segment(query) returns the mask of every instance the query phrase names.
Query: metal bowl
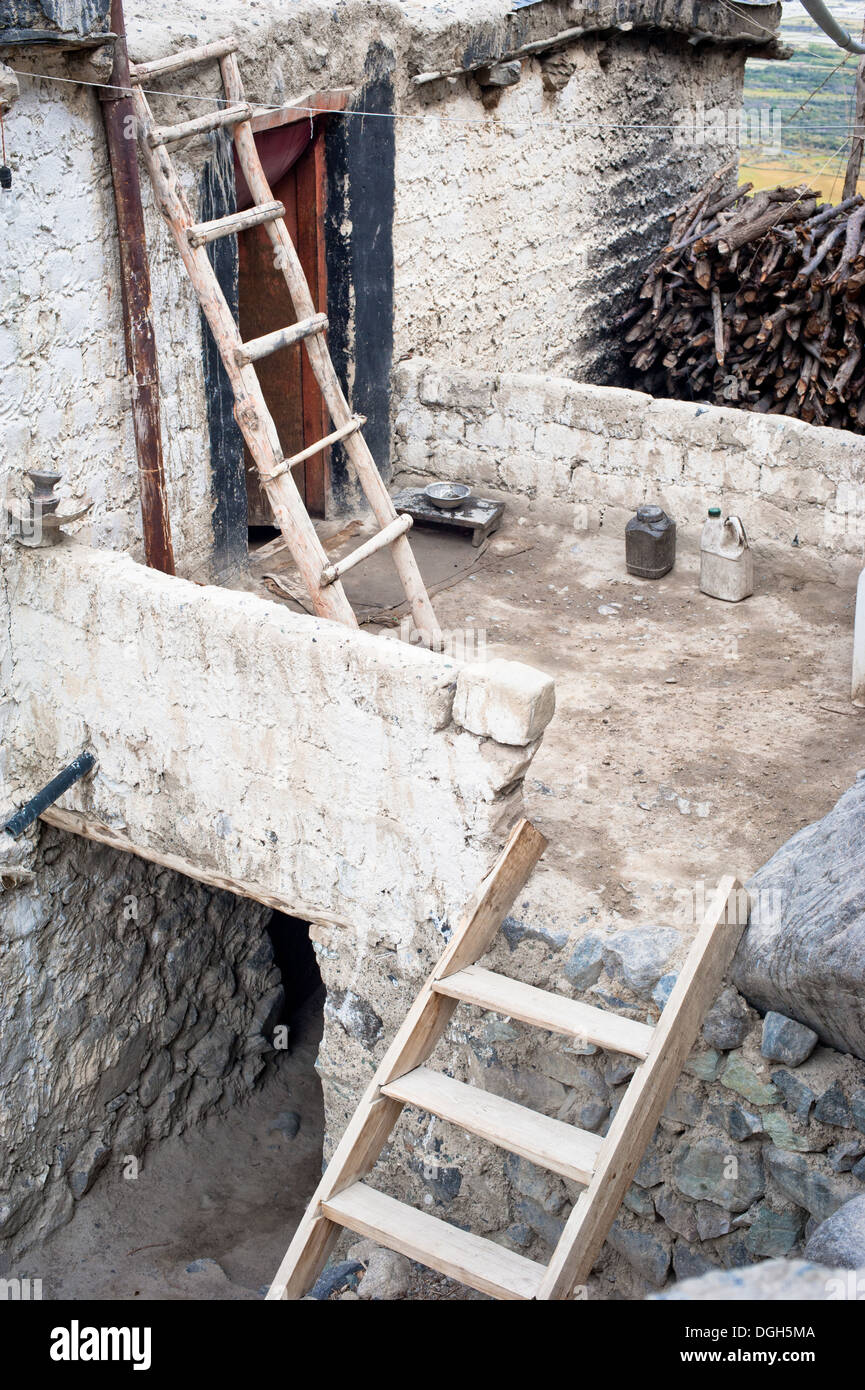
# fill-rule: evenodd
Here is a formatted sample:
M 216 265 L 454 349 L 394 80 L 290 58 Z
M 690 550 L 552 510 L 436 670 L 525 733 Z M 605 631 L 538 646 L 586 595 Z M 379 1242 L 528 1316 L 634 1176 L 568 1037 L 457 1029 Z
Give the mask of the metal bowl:
M 424 496 L 433 504 L 441 509 L 452 510 L 458 508 L 470 495 L 470 488 L 464 484 L 444 482 L 436 482 L 426 486 L 423 491 Z

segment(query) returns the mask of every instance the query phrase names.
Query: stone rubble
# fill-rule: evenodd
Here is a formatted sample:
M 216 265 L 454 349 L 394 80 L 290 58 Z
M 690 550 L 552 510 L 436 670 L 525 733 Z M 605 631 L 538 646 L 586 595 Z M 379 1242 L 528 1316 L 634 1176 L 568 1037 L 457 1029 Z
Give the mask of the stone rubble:
M 393 1251 L 378 1248 L 369 1254 L 365 1271 L 360 1280 L 357 1291 L 360 1299 L 381 1301 L 403 1299 L 408 1291 L 411 1274 L 411 1262 L 405 1257 Z

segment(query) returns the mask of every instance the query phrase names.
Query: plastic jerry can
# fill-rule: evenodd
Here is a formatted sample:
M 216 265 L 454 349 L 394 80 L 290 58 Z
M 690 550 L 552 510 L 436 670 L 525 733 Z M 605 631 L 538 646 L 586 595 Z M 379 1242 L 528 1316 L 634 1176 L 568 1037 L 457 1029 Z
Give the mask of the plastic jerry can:
M 739 517 L 730 515 L 722 520 L 720 507 L 711 507 L 701 537 L 700 590 L 712 597 L 731 602 L 738 602 L 753 593 L 753 557 L 743 525 Z
M 660 578 L 671 570 L 675 562 L 676 524 L 658 505 L 646 505 L 638 508 L 635 516 L 629 520 L 625 528 L 626 554 L 626 566 L 628 573 L 642 578 L 653 579 Z

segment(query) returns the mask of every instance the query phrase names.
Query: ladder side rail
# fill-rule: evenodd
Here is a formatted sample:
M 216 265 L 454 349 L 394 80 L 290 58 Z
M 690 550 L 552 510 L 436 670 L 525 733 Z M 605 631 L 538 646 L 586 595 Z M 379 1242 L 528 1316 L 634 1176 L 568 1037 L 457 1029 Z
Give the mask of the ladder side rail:
M 415 625 L 425 644 L 435 649 L 442 645 L 439 626 L 410 544 L 404 535 L 393 541 L 391 554 L 412 612 Z M 343 446 L 354 467 L 364 492 L 379 525 L 384 528 L 396 518 L 396 510 L 367 443 L 360 433 L 346 438 Z M 298 318 L 305 319 L 315 316 L 316 310 L 295 248 L 282 219 L 266 224 L 266 230 L 273 244 Z M 352 416 L 325 342 L 315 335 L 304 341 L 309 360 L 334 424 L 340 427 L 348 424 Z M 247 121 L 235 126 L 234 139 L 239 161 L 251 193 L 257 204 L 273 201 L 273 194 L 260 161 L 251 124 Z M 244 90 L 236 55 L 232 52 L 219 59 L 227 98 L 232 103 L 244 101 Z
M 277 523 L 285 537 L 319 615 L 356 628 L 358 622 L 341 585 L 321 586 L 320 577 L 329 560 L 310 519 L 296 485 L 288 470 L 268 483 L 268 474 L 276 472 L 283 460 L 276 430 L 253 366 L 238 366 L 234 355 L 244 344 L 204 247 L 190 246 L 187 231 L 195 223 L 165 147 L 151 148 L 147 136 L 153 125 L 153 117 L 141 87 L 134 87 L 133 100 L 142 138 L 141 149 L 160 207 L 168 223 L 195 292 L 216 341 L 236 398 L 235 416 L 268 491 Z
M 605 1138 L 590 1184 L 578 1198 L 555 1250 L 537 1297 L 541 1300 L 568 1300 L 575 1286 L 586 1281 L 682 1068 L 698 1035 L 708 1005 L 715 999 L 731 962 L 747 920 L 747 894 L 738 881 L 729 875 L 720 884 L 654 1032 L 647 1059 L 637 1068 Z

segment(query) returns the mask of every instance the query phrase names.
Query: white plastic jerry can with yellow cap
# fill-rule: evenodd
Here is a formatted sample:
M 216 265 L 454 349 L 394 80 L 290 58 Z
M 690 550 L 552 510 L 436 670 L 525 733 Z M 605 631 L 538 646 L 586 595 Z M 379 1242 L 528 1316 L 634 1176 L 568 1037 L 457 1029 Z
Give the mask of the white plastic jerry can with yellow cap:
M 711 507 L 702 531 L 701 543 L 700 590 L 712 597 L 731 602 L 738 602 L 753 593 L 753 557 L 743 525 L 739 517 L 730 515 L 722 520 L 720 507 Z

